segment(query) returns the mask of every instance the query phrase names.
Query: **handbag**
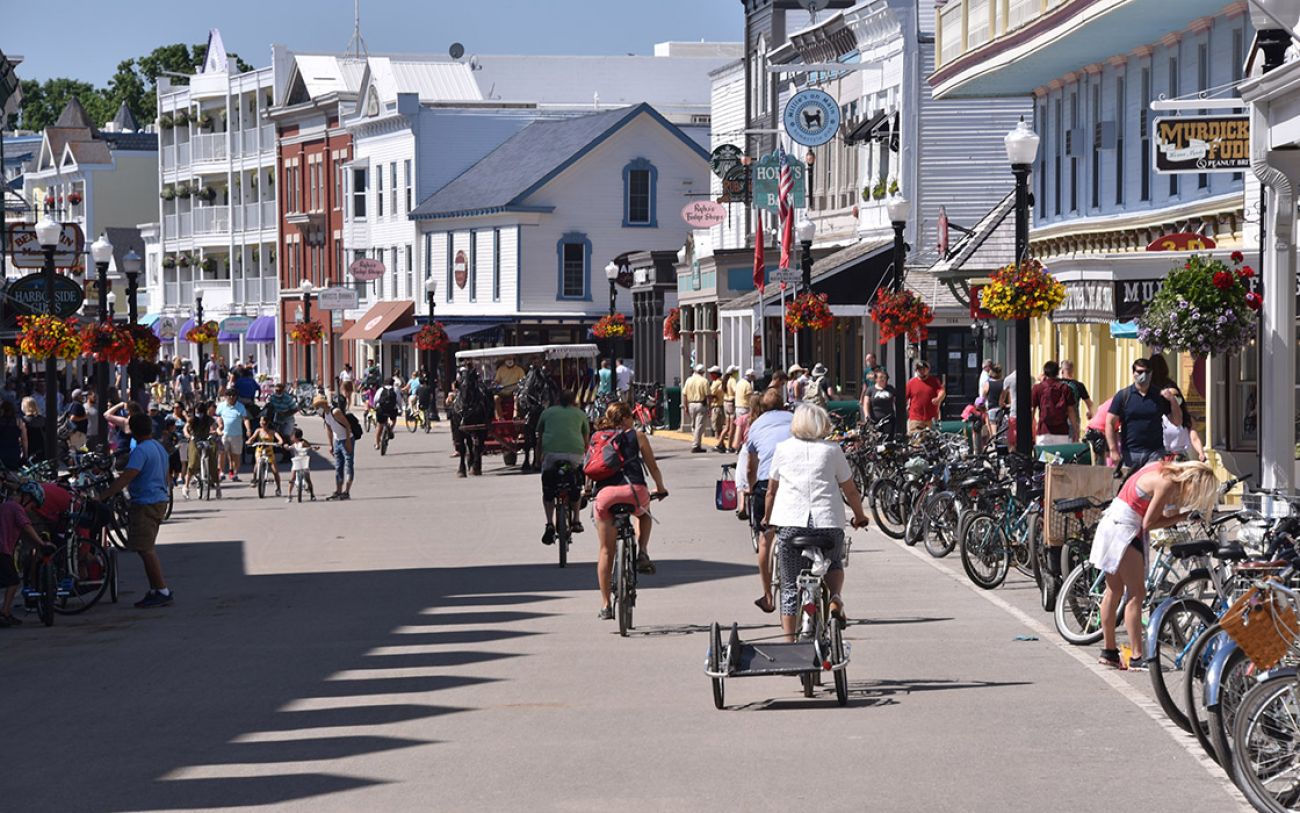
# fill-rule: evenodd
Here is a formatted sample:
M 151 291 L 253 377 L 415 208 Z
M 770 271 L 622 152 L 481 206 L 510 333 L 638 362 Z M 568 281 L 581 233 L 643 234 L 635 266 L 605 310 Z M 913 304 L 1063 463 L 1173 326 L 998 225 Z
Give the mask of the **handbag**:
M 715 496 L 715 504 L 718 511 L 735 511 L 738 505 L 738 496 L 735 481 L 730 479 L 720 479 L 716 481 Z

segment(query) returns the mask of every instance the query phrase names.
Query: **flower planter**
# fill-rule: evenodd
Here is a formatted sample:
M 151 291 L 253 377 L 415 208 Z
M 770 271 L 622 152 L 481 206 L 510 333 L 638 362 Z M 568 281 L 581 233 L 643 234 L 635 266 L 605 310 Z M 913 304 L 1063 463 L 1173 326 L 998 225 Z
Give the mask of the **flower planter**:
M 791 334 L 801 329 L 821 330 L 830 327 L 833 322 L 833 315 L 828 304 L 827 294 L 802 293 L 787 303 L 784 320 L 787 329 Z
M 309 345 L 319 342 L 323 334 L 323 327 L 320 321 L 314 320 L 303 322 L 298 322 L 290 329 L 290 337 L 293 342 L 300 345 Z
M 632 325 L 628 323 L 624 314 L 618 313 L 603 317 L 592 327 L 591 332 L 596 339 L 612 339 L 632 336 Z
M 933 320 L 933 309 L 909 289 L 897 292 L 889 291 L 879 291 L 870 312 L 872 318 L 879 328 L 881 336 L 880 343 L 884 344 L 899 336 L 905 336 L 910 343 L 918 343 L 928 338 L 928 326 Z
M 441 322 L 436 322 L 432 324 L 423 326 L 414 336 L 414 344 L 418 350 L 428 352 L 441 352 L 449 346 L 449 339 Z
M 997 319 L 1011 321 L 1047 315 L 1057 309 L 1065 300 L 1065 286 L 1050 274 L 1037 259 L 1027 259 L 1018 266 L 1012 264 L 1004 267 L 993 274 L 991 283 L 981 290 L 981 306 Z
M 1231 255 L 1232 266 L 1211 257 L 1195 254 L 1167 275 L 1162 286 L 1138 319 L 1138 339 L 1161 353 L 1167 349 L 1201 358 L 1211 354 L 1232 354 L 1244 348 L 1256 335 L 1262 296 L 1248 289 L 1255 272 L 1248 266 L 1241 265 L 1245 258 L 1239 251 Z

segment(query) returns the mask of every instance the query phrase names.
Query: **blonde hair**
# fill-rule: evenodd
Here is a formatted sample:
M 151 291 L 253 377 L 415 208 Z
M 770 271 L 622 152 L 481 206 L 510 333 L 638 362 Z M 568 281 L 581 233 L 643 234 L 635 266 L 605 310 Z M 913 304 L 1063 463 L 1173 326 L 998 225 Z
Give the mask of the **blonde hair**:
M 795 409 L 793 418 L 791 422 L 791 432 L 793 436 L 803 440 L 811 441 L 824 439 L 830 434 L 832 427 L 827 411 L 823 408 L 817 405 L 809 403 L 800 403 Z
M 1183 511 L 1200 511 L 1208 514 L 1218 502 L 1219 494 L 1219 482 L 1212 466 L 1208 463 L 1197 461 L 1163 463 L 1161 474 L 1178 487 L 1177 494 L 1173 501 Z
M 32 397 L 28 396 L 23 398 L 21 402 L 21 410 L 25 416 L 26 415 L 34 416 L 39 414 L 39 409 L 36 400 Z

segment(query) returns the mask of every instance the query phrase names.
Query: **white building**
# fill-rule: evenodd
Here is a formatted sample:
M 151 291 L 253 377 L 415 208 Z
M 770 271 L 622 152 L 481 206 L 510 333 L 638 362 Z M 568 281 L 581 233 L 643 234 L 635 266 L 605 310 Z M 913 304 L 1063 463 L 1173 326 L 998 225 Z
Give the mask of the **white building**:
M 278 221 L 276 198 L 276 139 L 274 128 L 265 122 L 265 112 L 273 106 L 274 70 L 271 66 L 239 74 L 224 48 L 218 30 L 210 31 L 206 62 L 185 87 L 174 85 L 164 77 L 158 78 L 159 178 L 157 217 L 162 254 L 161 288 L 151 316 L 168 315 L 187 319 L 195 314 L 196 300 L 201 294 L 205 320 L 220 320 L 229 315 L 268 316 L 276 313 L 278 293 L 275 252 Z M 219 351 L 230 360 L 254 354 L 261 369 L 275 369 L 274 344 L 245 345 L 240 335 L 225 335 Z M 178 337 L 171 351 L 197 360 L 197 350 Z

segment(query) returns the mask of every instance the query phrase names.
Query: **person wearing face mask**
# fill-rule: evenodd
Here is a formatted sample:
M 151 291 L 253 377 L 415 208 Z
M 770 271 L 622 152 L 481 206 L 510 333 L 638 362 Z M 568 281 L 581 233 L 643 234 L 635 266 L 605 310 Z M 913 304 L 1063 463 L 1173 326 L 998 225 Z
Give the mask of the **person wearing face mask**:
M 1181 425 L 1183 421 L 1181 398 L 1175 388 L 1168 387 L 1158 392 L 1152 388 L 1153 378 L 1149 361 L 1143 357 L 1132 364 L 1133 384 L 1117 392 L 1110 402 L 1105 428 L 1107 445 L 1111 459 L 1121 459 L 1125 468 L 1132 470 L 1165 456 L 1162 418 L 1167 415 L 1173 425 Z M 1118 428 L 1123 427 L 1122 435 Z

